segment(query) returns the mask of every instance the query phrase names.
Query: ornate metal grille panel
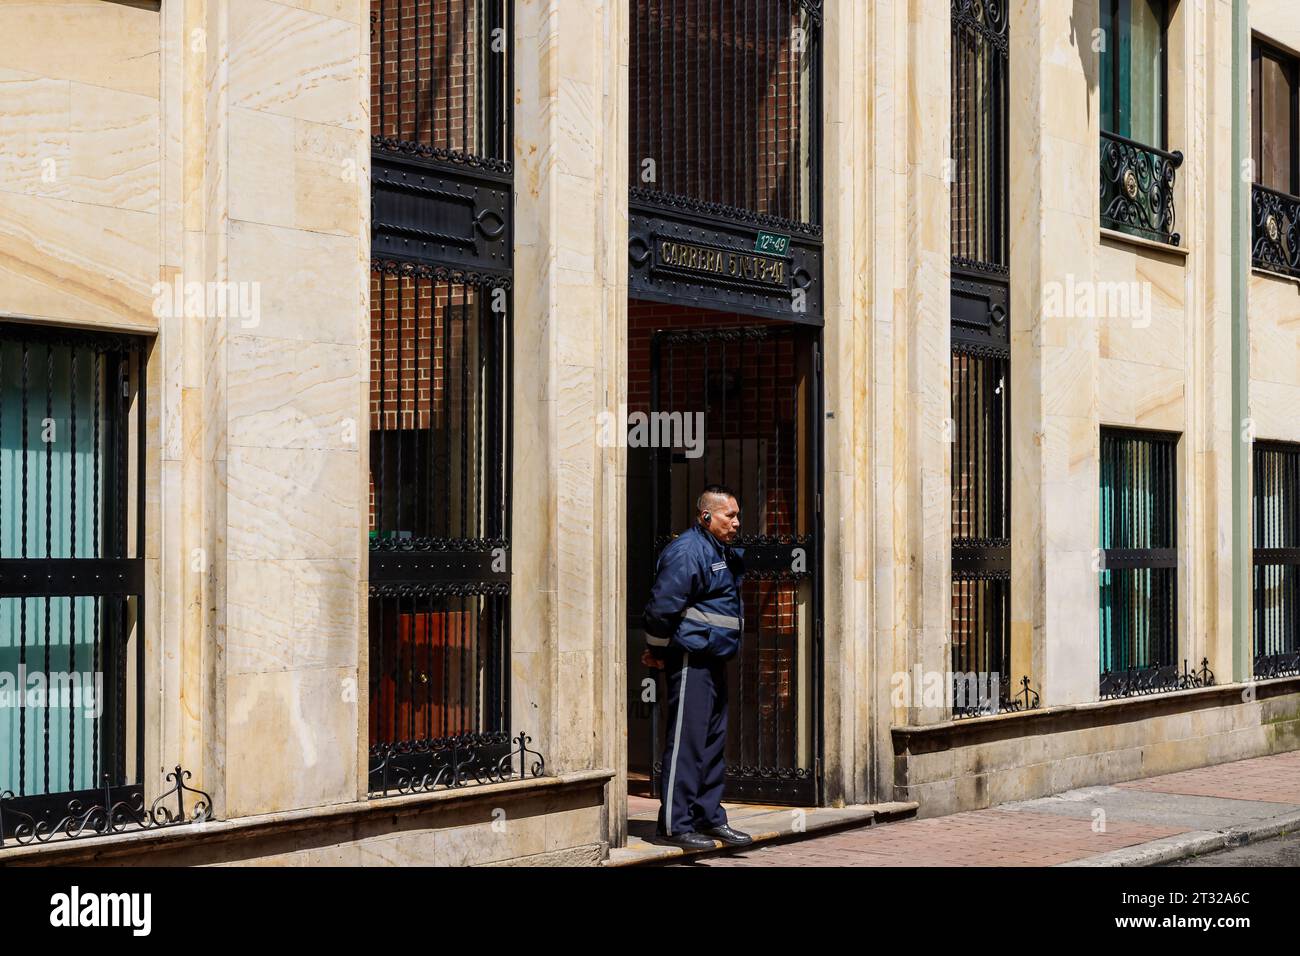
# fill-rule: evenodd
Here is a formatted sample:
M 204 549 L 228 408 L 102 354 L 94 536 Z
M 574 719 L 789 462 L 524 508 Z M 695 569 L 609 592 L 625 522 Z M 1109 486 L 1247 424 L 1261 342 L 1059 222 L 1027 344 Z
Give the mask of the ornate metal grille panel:
M 954 716 L 972 716 L 1008 708 L 1012 698 L 1010 627 L 1010 559 L 1009 354 L 1002 348 L 955 342 L 952 360 L 953 417 L 952 422 L 952 576 L 953 580 L 951 661 L 954 680 L 952 705 Z
M 629 153 L 631 281 L 634 297 L 821 323 L 821 0 L 632 0 Z
M 507 275 L 511 263 L 512 143 L 512 4 L 507 0 L 372 0 L 371 26 L 372 84 L 372 247 L 374 255 L 434 262 L 478 274 Z
M 1180 244 L 1180 235 L 1176 232 L 1175 193 L 1176 171 L 1182 166 L 1183 154 L 1150 147 L 1114 133 L 1101 131 L 1100 194 L 1102 223 L 1104 227 L 1132 233 L 1140 237 L 1173 245 Z
M 954 164 L 951 198 L 952 220 L 952 254 L 955 267 L 1005 276 L 1009 267 L 1007 222 L 1009 57 L 1007 7 L 1001 0 L 952 0 L 952 68 L 951 83 L 953 106 L 951 129 Z
M 690 523 L 697 493 L 708 483 L 719 482 L 734 486 L 742 501 L 742 536 L 735 546 L 743 548 L 746 571 L 742 592 L 746 630 L 740 652 L 729 668 L 730 710 L 727 750 L 727 799 L 812 806 L 818 798 L 819 654 L 819 492 L 816 488 L 816 344 L 810 333 L 789 324 L 658 333 L 652 344 L 653 411 L 702 416 L 703 436 L 699 458 L 666 449 L 653 450 L 653 522 L 657 532 L 656 553 Z M 651 754 L 659 758 L 661 714 L 653 715 Z M 658 788 L 657 763 L 653 783 Z
M 372 793 L 490 781 L 510 772 L 512 754 L 526 772 L 527 738 L 509 738 L 509 671 L 512 204 L 512 4 L 506 0 L 373 0 L 372 9 L 374 200 L 372 263 L 370 474 L 370 728 Z
M 102 799 L 128 807 L 143 804 L 144 643 L 140 631 L 144 599 L 143 444 L 145 399 L 141 339 L 0 323 L 0 696 L 7 697 L 0 709 L 0 842 L 17 835 L 22 842 L 100 825 L 75 819 L 71 807 L 95 808 Z
M 1300 278 L 1300 198 L 1272 190 L 1257 183 L 1252 186 L 1252 262 L 1254 267 L 1261 270 L 1277 272 Z
M 1254 673 L 1259 679 L 1300 674 L 1300 445 L 1270 442 L 1256 442 L 1254 453 L 1253 529 L 1254 537 Z

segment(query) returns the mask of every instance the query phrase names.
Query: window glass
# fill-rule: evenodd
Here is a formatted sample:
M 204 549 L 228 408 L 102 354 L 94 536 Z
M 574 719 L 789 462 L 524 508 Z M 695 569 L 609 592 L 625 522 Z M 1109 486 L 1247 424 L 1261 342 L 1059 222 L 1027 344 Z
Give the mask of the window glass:
M 110 448 L 103 380 L 106 364 L 90 349 L 78 349 L 75 370 L 71 346 L 0 340 L 0 559 L 90 558 L 111 548 L 104 526 Z M 66 595 L 47 598 L 0 597 L 0 713 L 0 789 L 20 794 L 65 792 L 94 786 L 103 678 L 96 681 L 97 663 L 103 651 L 103 602 L 91 597 Z
M 1150 146 L 1164 148 L 1165 58 L 1166 0 L 1102 0 L 1100 25 L 1105 43 L 1101 55 L 1100 91 L 1102 128 Z
M 1260 123 L 1260 150 L 1258 175 L 1262 184 L 1269 188 L 1288 193 L 1296 191 L 1293 176 L 1293 146 L 1295 131 L 1295 119 L 1293 111 L 1294 76 L 1293 65 L 1266 51 L 1259 59 L 1258 88 L 1255 94 L 1260 97 L 1259 119 Z

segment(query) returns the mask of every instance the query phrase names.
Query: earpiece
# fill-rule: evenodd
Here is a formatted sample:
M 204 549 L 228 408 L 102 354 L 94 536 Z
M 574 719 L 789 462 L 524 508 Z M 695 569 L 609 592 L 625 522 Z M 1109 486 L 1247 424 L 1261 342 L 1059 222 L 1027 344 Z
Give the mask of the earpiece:
M 703 524 L 708 525 L 711 521 L 712 516 L 710 512 L 704 512 L 703 515 Z

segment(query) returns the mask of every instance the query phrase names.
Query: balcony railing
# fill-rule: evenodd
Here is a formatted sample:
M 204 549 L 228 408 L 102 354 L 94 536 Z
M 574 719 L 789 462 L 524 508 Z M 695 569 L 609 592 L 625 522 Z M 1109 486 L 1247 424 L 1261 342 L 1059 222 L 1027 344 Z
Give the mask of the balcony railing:
M 1103 227 L 1125 232 L 1147 239 L 1176 246 L 1181 241 L 1176 229 L 1174 192 L 1176 173 L 1184 158 L 1180 151 L 1167 152 L 1103 130 L 1100 142 L 1100 202 Z
M 1255 268 L 1281 273 L 1300 278 L 1300 198 L 1255 184 L 1252 193 L 1252 263 Z

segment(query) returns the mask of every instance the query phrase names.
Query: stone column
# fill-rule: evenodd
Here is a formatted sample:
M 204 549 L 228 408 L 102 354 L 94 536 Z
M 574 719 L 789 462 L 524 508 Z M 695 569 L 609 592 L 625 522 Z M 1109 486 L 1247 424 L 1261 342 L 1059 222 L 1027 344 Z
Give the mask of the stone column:
M 179 185 L 183 230 L 168 247 L 185 282 L 225 283 L 243 305 L 174 321 L 163 330 L 163 351 L 180 384 L 166 395 L 164 489 L 169 561 L 164 587 L 169 615 L 179 620 L 179 635 L 169 646 L 163 699 L 178 702 L 178 748 L 224 817 L 352 801 L 365 793 L 357 747 L 365 741 L 360 669 L 366 653 L 364 608 L 366 483 L 362 452 L 368 355 L 368 3 L 335 3 L 329 15 L 266 0 L 195 1 L 168 10 L 168 76 L 179 82 L 182 122 L 167 123 L 167 182 Z
M 901 571 L 896 637 L 895 672 L 908 672 L 906 697 L 894 714 L 895 723 L 925 723 L 943 719 L 949 705 L 946 680 L 940 691 L 917 699 L 914 670 L 919 667 L 930 687 L 949 669 L 951 604 L 950 281 L 950 67 L 950 3 L 940 0 L 910 0 L 906 23 L 894 21 L 892 39 L 902 58 L 895 67 L 895 153 L 899 158 L 893 201 L 902 204 L 889 228 L 895 232 L 896 251 L 890 269 L 896 283 L 892 373 L 894 412 L 890 425 L 893 450 L 894 567 Z
M 869 190 L 872 160 L 868 135 L 873 98 L 867 95 L 872 75 L 868 7 L 860 4 L 837 4 L 826 6 L 823 31 L 824 119 L 823 187 L 825 260 L 824 405 L 824 617 L 824 779 L 827 802 L 866 802 L 874 786 L 870 765 L 874 705 L 885 698 L 873 689 L 872 667 L 877 658 L 872 619 L 873 468 L 876 460 L 869 437 L 872 395 L 870 362 L 874 345 L 868 305 L 871 238 Z
M 527 0 L 516 4 L 516 144 L 514 456 L 512 503 L 514 517 L 512 625 L 514 728 L 529 730 L 553 770 L 580 770 L 624 760 L 623 611 L 624 454 L 597 446 L 598 414 L 615 411 L 625 396 L 627 233 L 626 113 L 627 29 L 625 5 L 585 0 Z
M 1093 46 L 1098 14 L 1095 4 L 1062 4 L 1020 0 L 1010 10 L 1010 157 L 1012 404 L 1012 609 L 1013 673 L 1030 675 L 1046 706 L 1095 700 L 1098 668 L 1098 579 L 1094 565 L 1098 536 L 1097 324 L 1095 317 L 1067 318 L 1043 315 L 1042 294 L 1049 282 L 1064 290 L 1070 277 L 1092 281 L 1099 233 L 1097 59 Z M 1087 104 L 1087 123 L 1080 122 L 1082 104 Z

